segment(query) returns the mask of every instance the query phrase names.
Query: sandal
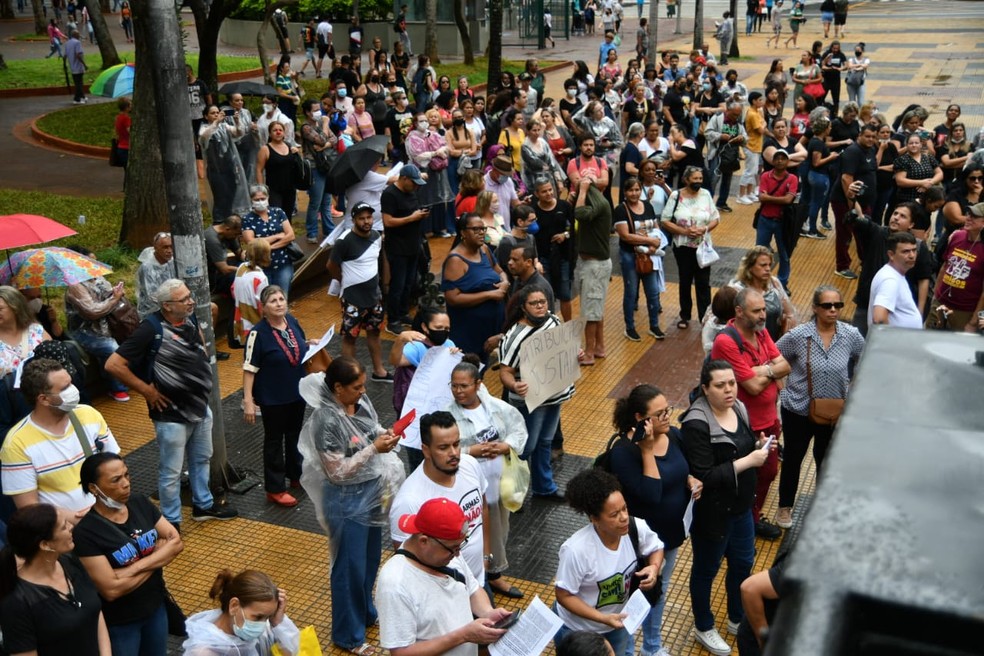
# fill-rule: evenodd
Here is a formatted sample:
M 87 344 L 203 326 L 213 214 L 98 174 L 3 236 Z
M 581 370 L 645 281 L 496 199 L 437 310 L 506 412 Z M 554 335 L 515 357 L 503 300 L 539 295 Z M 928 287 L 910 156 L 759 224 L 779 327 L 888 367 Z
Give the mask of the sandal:
M 375 647 L 368 643 L 363 643 L 360 647 L 346 650 L 344 650 L 351 654 L 355 654 L 357 656 L 373 656 L 375 653 Z
M 687 329 L 689 325 L 689 321 L 681 319 L 677 322 L 676 327 L 680 330 L 685 330 Z

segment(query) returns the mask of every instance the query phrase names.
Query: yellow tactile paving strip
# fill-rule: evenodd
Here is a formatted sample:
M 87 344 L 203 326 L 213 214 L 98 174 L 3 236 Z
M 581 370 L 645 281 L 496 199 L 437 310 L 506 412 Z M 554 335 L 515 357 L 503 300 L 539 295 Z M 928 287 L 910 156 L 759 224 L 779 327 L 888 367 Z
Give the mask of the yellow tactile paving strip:
M 267 572 L 289 593 L 291 616 L 299 626 L 314 625 L 328 654 L 344 653 L 330 646 L 330 599 L 327 544 L 324 536 L 239 518 L 232 522 L 184 523 L 186 550 L 167 570 L 168 586 L 188 613 L 212 607 L 206 595 L 217 569 L 255 567 Z M 932 112 L 931 125 L 938 123 L 954 88 L 931 85 L 941 72 L 957 78 L 968 69 L 962 59 L 918 59 L 912 48 L 942 52 L 975 52 L 974 33 L 948 31 L 942 45 L 938 29 L 960 27 L 959 21 L 942 16 L 928 20 L 891 21 L 892 28 L 911 24 L 911 32 L 879 33 L 880 21 L 865 18 L 865 5 L 883 12 L 890 4 L 853 4 L 849 22 L 851 33 L 845 45 L 862 38 L 871 49 L 880 42 L 894 45 L 878 49 L 868 81 L 868 98 L 877 98 L 881 112 L 892 118 L 914 98 L 907 87 L 923 85 L 928 91 L 917 98 Z M 612 391 L 649 349 L 700 349 L 693 321 L 687 335 L 679 335 L 674 325 L 678 310 L 676 284 L 670 284 L 662 296 L 663 312 L 661 324 L 668 338 L 656 344 L 645 335 L 641 343 L 628 342 L 622 335 L 621 277 L 614 277 L 609 289 L 605 335 L 608 357 L 582 372 L 577 394 L 562 410 L 567 453 L 591 457 L 597 454 L 611 432 Z M 814 286 L 822 282 L 838 285 L 848 303 L 843 317 L 851 317 L 854 284 L 833 276 L 833 238 L 823 241 L 802 240 L 793 259 L 791 284 L 793 299 L 802 314 Z M 684 545 L 670 590 L 664 623 L 664 644 L 674 655 L 705 654 L 694 642 L 687 587 L 691 557 L 689 545 Z M 100 398 L 97 402 L 126 454 L 152 440 L 153 432 L 139 394 L 127 405 Z M 742 59 L 735 64 L 751 90 L 757 88 L 772 57 L 781 56 L 790 69 L 801 50 L 766 50 L 763 36 L 742 40 Z M 310 337 L 319 336 L 330 324 L 340 325 L 338 301 L 325 296 L 322 289 L 292 303 L 292 309 Z M 733 204 L 735 212 L 725 216 L 714 238 L 719 245 L 745 249 L 755 243 L 751 226 L 752 208 Z M 234 351 L 233 358 L 218 365 L 223 397 L 242 387 L 240 354 Z M 537 593 L 548 605 L 554 598 L 552 586 L 512 579 L 528 598 Z M 721 571 L 712 599 L 722 634 L 730 643 L 733 639 L 723 631 L 725 603 Z M 769 566 L 780 543 L 758 541 L 755 570 Z M 814 488 L 814 467 L 808 454 L 801 483 L 801 493 L 809 494 Z M 877 70 L 912 74 L 911 81 L 898 82 L 879 80 Z M 448 240 L 432 240 L 436 271 L 449 244 Z M 551 75 L 547 94 L 558 98 L 563 73 Z M 800 45 L 807 45 L 821 35 L 812 27 L 801 33 Z M 965 113 L 962 118 L 971 130 L 981 126 L 982 116 Z M 774 514 L 776 501 L 774 491 L 766 507 L 767 516 Z M 644 305 L 637 315 L 637 325 L 647 326 Z M 659 47 L 687 47 L 685 38 Z M 499 390 L 497 376 L 487 381 L 494 394 Z M 894 65 L 916 61 L 923 64 L 917 69 Z M 660 371 L 647 372 L 653 381 L 659 383 Z M 369 631 L 369 641 L 376 643 L 376 628 Z M 913 44 L 909 49 L 894 46 L 901 41 Z M 982 95 L 970 100 L 962 95 L 963 102 L 980 102 Z

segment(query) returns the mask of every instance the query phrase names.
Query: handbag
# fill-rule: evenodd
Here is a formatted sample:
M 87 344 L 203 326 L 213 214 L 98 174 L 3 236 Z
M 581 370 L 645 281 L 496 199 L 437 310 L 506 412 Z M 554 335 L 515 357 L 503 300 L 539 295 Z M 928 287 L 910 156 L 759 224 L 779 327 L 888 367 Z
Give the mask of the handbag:
M 848 86 L 860 86 L 864 84 L 865 78 L 865 69 L 856 69 L 848 72 L 845 81 Z
M 701 241 L 696 250 L 696 257 L 699 267 L 703 269 L 710 267 L 715 262 L 719 260 L 720 256 L 713 247 L 709 233 L 705 233 Z
M 647 247 L 647 252 L 643 253 L 634 249 L 635 263 L 635 269 L 638 275 L 645 275 L 653 272 L 654 266 Z M 628 224 L 630 229 L 635 233 L 635 222 L 631 213 L 623 202 L 622 206 L 625 210 Z
M 325 174 L 329 173 L 338 155 L 337 151 L 333 148 L 326 148 L 322 150 L 316 150 L 312 148 L 312 161 L 319 172 Z
M 814 98 L 821 98 L 826 95 L 826 91 L 821 82 L 814 82 L 804 86 L 802 91 L 806 94 Z
M 635 554 L 637 558 L 637 565 L 634 571 L 638 571 L 649 566 L 648 558 L 639 553 L 639 541 L 638 528 L 635 522 L 635 517 L 629 516 L 629 537 Z M 651 606 L 655 606 L 660 600 L 662 596 L 663 584 L 663 576 L 661 571 L 657 576 L 656 584 L 650 590 L 642 590 L 644 596 Z M 639 588 L 639 578 L 632 574 L 630 582 L 630 594 Z
M 296 242 L 292 242 L 283 248 L 285 252 L 293 264 L 305 257 L 305 254 Z
M 106 317 L 109 330 L 111 336 L 117 343 L 122 344 L 134 332 L 141 321 L 139 315 L 134 307 L 127 298 L 123 297 L 113 310 Z
M 310 189 L 313 184 L 313 171 L 314 167 L 312 162 L 304 157 L 299 152 L 292 155 L 294 186 L 297 190 L 306 191 Z
M 809 403 L 809 420 L 816 425 L 827 426 L 835 426 L 844 409 L 845 399 L 823 398 L 818 399 L 813 397 L 812 375 L 811 368 L 812 336 L 807 338 L 807 376 Z
M 721 171 L 734 172 L 740 168 L 740 158 L 738 146 L 730 142 L 721 146 L 718 152 L 719 168 Z

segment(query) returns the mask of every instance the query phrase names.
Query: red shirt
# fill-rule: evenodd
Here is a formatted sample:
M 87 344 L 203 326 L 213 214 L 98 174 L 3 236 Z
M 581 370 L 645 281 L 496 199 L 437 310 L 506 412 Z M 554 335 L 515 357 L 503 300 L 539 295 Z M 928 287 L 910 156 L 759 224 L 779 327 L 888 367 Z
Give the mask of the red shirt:
M 752 343 L 743 340 L 741 349 L 731 336 L 723 332 L 718 334 L 714 341 L 711 353 L 711 359 L 720 359 L 731 363 L 738 384 L 738 398 L 747 406 L 752 430 L 757 431 L 771 427 L 777 420 L 776 404 L 779 390 L 776 381 L 771 381 L 759 395 L 751 395 L 739 384 L 756 376 L 751 367 L 763 365 L 780 356 L 780 352 L 766 330 L 756 333 L 758 349 L 754 349 Z M 734 328 L 734 318 L 727 323 Z
M 763 174 L 760 181 L 760 192 L 770 196 L 781 197 L 789 193 L 796 194 L 798 187 L 798 178 L 788 172 L 782 180 L 777 180 L 773 169 Z M 769 202 L 762 200 L 760 216 L 776 220 L 781 219 L 783 210 L 785 206 L 777 203 Z
M 971 242 L 966 230 L 958 230 L 953 233 L 948 244 L 935 291 L 935 298 L 941 303 L 954 310 L 970 312 L 975 309 L 984 287 L 984 245 L 979 238 Z
M 129 149 L 129 144 L 131 121 L 130 115 L 124 112 L 120 112 L 116 117 L 114 126 L 116 137 L 118 142 L 117 146 L 121 149 Z

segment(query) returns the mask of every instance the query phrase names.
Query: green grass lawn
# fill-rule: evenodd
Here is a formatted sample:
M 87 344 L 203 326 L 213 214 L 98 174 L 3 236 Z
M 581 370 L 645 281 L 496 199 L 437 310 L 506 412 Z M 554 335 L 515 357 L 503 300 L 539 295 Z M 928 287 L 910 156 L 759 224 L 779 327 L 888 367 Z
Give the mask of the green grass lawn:
M 64 139 L 94 146 L 109 147 L 110 141 L 114 136 L 114 120 L 119 111 L 115 102 L 102 103 L 73 106 L 49 114 L 38 121 L 38 126 L 42 131 Z
M 7 60 L 7 70 L 0 70 L 0 89 L 10 89 L 60 86 L 65 84 L 65 75 L 62 65 L 62 60 L 53 57 L 49 59 Z M 221 73 L 246 71 L 260 68 L 257 56 L 244 57 L 218 56 L 218 68 Z M 84 79 L 86 84 L 91 84 L 102 70 L 102 60 L 97 48 L 85 44 L 86 60 L 89 67 Z M 186 55 L 186 61 L 197 69 L 198 54 Z M 134 52 L 119 52 L 122 61 L 132 61 Z
M 131 279 L 136 267 L 136 254 L 118 244 L 123 206 L 123 198 L 99 197 L 79 197 L 0 188 L 0 207 L 4 207 L 4 213 L 25 213 L 41 215 L 55 220 L 77 231 L 78 235 L 51 242 L 45 245 L 64 246 L 74 243 L 81 243 L 92 249 L 100 260 L 114 267 L 113 280 Z M 81 214 L 86 217 L 85 224 L 79 224 L 78 218 Z M 7 255 L 5 251 L 0 256 L 5 262 Z
M 26 33 L 12 37 L 10 40 L 17 42 L 49 42 L 49 37 L 45 34 Z

